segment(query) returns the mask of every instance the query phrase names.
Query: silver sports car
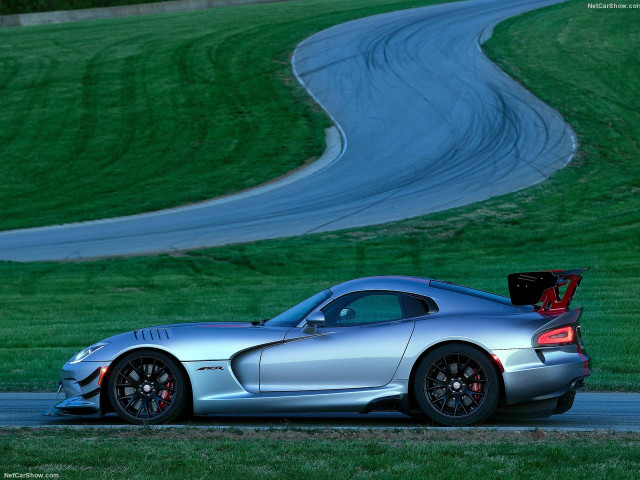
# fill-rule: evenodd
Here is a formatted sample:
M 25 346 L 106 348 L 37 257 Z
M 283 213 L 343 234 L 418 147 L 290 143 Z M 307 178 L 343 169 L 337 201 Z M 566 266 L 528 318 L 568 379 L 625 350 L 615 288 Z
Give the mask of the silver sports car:
M 62 368 L 60 386 L 67 398 L 55 406 L 56 412 L 81 414 L 113 411 L 130 423 L 151 424 L 172 421 L 182 413 L 198 414 L 331 411 L 360 412 L 394 410 L 449 426 L 468 425 L 484 421 L 497 410 L 542 416 L 566 412 L 572 405 L 575 394 L 590 373 L 590 360 L 583 347 L 579 322 L 581 309 L 569 310 L 569 305 L 581 280 L 583 269 L 570 271 L 551 270 L 508 275 L 510 298 L 431 279 L 396 276 L 357 279 L 323 290 L 270 320 L 250 323 L 200 323 L 165 325 L 120 334 L 91 345 L 74 356 Z

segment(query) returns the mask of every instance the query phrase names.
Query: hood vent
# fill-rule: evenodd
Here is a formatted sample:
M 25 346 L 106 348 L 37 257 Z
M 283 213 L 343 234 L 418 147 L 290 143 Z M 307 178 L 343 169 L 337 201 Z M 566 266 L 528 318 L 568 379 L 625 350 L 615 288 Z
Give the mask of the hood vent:
M 155 341 L 166 340 L 170 339 L 170 330 L 166 328 L 151 328 L 147 329 L 142 329 L 133 331 L 136 340 L 141 341 Z

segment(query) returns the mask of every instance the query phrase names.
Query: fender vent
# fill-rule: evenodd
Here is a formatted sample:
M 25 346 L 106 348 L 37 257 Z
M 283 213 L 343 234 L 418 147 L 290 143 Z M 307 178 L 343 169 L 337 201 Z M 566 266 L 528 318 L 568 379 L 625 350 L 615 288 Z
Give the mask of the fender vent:
M 133 333 L 137 341 L 154 341 L 167 340 L 170 338 L 169 333 L 169 329 L 165 328 L 152 328 L 148 329 L 135 330 Z

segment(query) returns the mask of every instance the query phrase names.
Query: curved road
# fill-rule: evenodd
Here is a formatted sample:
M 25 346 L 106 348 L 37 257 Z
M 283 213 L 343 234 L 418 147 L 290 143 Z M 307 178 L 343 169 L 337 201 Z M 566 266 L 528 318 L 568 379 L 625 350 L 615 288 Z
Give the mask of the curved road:
M 540 428 L 550 430 L 604 430 L 620 432 L 640 432 L 640 393 L 578 393 L 572 409 L 563 414 L 540 419 L 521 420 L 493 417 L 482 426 L 493 429 L 516 430 Z M 189 425 L 217 428 L 231 427 L 238 428 L 309 427 L 358 428 L 420 428 L 424 425 L 400 413 L 373 413 L 366 415 L 347 413 L 303 414 L 235 415 L 205 416 L 195 417 Z M 41 414 L 48 410 L 55 398 L 55 394 L 45 393 L 2 393 L 0 397 L 0 427 L 13 426 L 17 427 L 28 426 L 104 426 L 109 427 L 125 425 L 116 415 L 109 415 L 101 418 L 99 415 L 46 417 Z
M 561 116 L 505 75 L 483 55 L 479 46 L 497 22 L 511 16 L 558 2 L 554 0 L 472 0 L 463 2 L 402 11 L 357 20 L 334 27 L 311 36 L 297 47 L 292 61 L 297 77 L 332 117 L 343 133 L 343 150 L 338 159 L 312 173 L 280 186 L 154 213 L 100 221 L 0 233 L 0 259 L 22 261 L 87 258 L 168 251 L 243 242 L 387 222 L 463 205 L 519 189 L 541 181 L 568 163 L 575 149 L 574 135 Z

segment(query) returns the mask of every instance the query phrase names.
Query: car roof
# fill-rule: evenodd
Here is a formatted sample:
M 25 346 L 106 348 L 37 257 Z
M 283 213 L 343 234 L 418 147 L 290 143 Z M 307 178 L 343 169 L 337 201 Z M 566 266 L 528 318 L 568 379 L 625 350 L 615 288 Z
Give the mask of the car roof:
M 335 295 L 340 295 L 354 291 L 363 290 L 380 290 L 401 291 L 411 293 L 428 294 L 427 292 L 430 288 L 431 279 L 405 276 L 376 276 L 372 277 L 359 278 L 342 283 L 330 288 Z
M 405 276 L 375 276 L 351 280 L 337 285 L 331 288 L 334 296 L 340 296 L 350 292 L 366 290 L 383 290 L 403 292 L 426 296 L 432 298 L 441 309 L 444 305 L 446 311 L 463 311 L 476 309 L 476 311 L 501 309 L 506 309 L 505 312 L 510 312 L 526 310 L 512 305 L 509 298 L 475 289 L 428 278 Z

